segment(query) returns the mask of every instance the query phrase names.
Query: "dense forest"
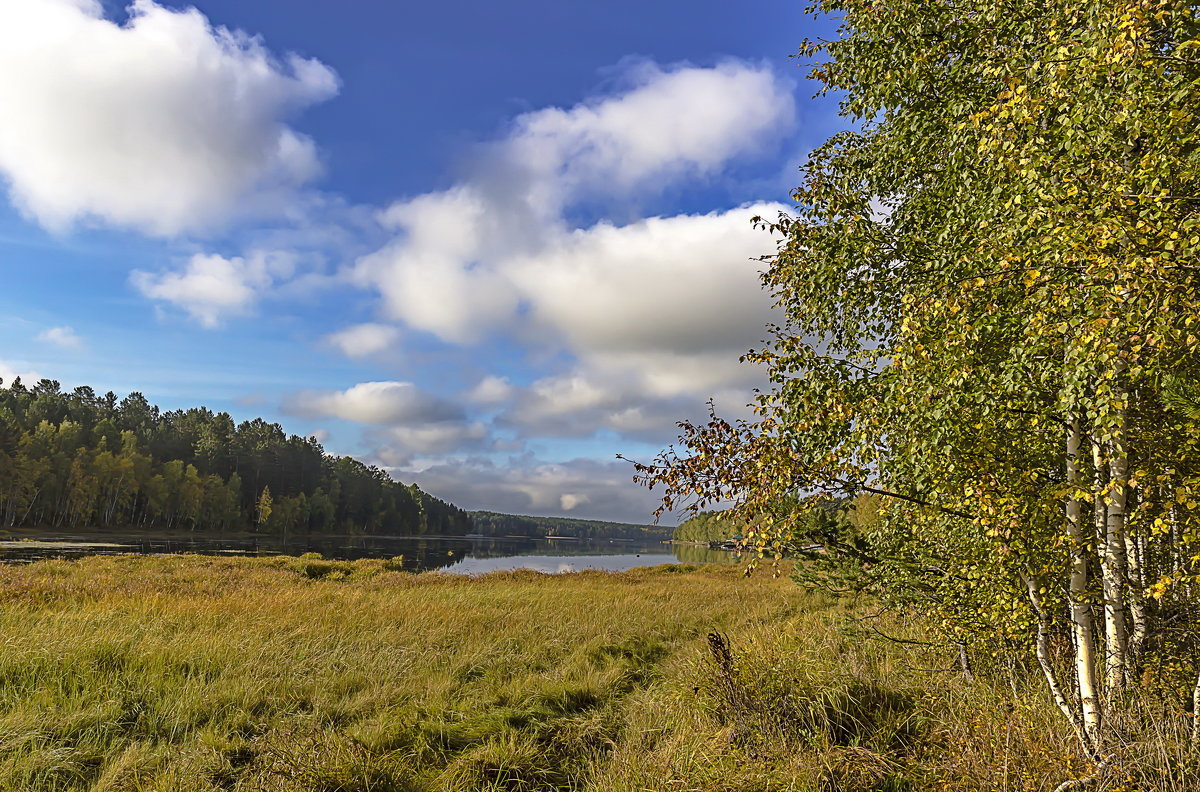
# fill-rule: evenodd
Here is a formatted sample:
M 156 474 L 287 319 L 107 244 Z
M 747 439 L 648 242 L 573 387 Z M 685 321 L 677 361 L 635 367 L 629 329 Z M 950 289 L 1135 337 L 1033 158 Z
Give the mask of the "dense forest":
M 183 529 L 213 532 L 247 530 L 274 532 L 287 530 L 411 534 L 463 534 L 472 530 L 468 514 L 417 489 L 395 482 L 382 470 L 347 457 L 332 457 L 313 439 L 286 434 L 279 425 L 256 419 L 236 424 L 228 413 L 215 413 L 203 407 L 163 412 L 136 392 L 120 400 L 111 392 L 99 396 L 86 385 L 64 393 L 56 381 L 44 379 L 29 389 L 17 377 L 6 388 L 0 380 L 0 524 L 9 527 L 70 527 Z
M 469 512 L 476 532 L 489 536 L 508 536 L 537 537 L 551 536 L 581 538 L 663 540 L 670 539 L 672 531 L 671 527 L 621 523 L 560 517 L 544 517 L 500 514 L 486 511 Z

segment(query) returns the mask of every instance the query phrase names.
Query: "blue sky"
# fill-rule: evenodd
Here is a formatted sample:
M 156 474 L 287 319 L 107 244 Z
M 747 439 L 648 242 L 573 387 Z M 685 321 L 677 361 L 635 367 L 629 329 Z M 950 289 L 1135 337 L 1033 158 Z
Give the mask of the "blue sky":
M 468 508 L 643 522 L 655 504 L 615 454 L 647 458 L 674 438 L 676 419 L 701 416 L 709 396 L 728 414 L 742 414 L 760 374 L 736 360 L 762 338 L 771 313 L 751 259 L 771 250 L 771 239 L 749 227 L 752 214 L 782 210 L 805 153 L 842 125 L 833 100 L 813 100 L 801 68 L 788 57 L 805 37 L 832 36 L 831 22 L 806 17 L 801 2 L 732 3 L 604 0 L 428 3 L 205 0 L 199 3 L 28 0 L 0 6 L 0 247 L 0 377 L 45 377 L 123 394 L 137 389 L 166 409 L 203 404 L 243 420 L 261 415 Z

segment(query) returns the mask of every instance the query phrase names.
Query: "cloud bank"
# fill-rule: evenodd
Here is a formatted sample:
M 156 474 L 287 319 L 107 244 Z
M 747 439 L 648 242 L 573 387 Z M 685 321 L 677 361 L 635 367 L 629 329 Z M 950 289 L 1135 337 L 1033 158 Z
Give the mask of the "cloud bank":
M 396 202 L 379 216 L 395 236 L 388 245 L 356 262 L 346 273 L 355 284 L 378 294 L 380 314 L 388 320 L 467 348 L 498 337 L 554 360 L 558 370 L 519 385 L 499 371 L 488 372 L 463 396 L 476 412 L 488 414 L 493 432 L 527 438 L 588 438 L 604 431 L 630 442 L 664 443 L 674 439 L 677 419 L 704 417 L 706 398 L 715 396 L 725 413 L 743 411 L 761 374 L 737 361 L 762 339 L 773 311 L 757 277 L 758 259 L 773 243 L 749 221 L 755 215 L 774 217 L 784 206 L 766 202 L 709 212 L 574 225 L 579 207 L 631 206 L 670 187 L 714 179 L 791 128 L 795 117 L 790 84 L 764 66 L 731 61 L 709 68 L 638 63 L 625 76 L 625 89 L 569 108 L 548 108 L 517 117 L 506 136 L 485 146 L 467 176 L 451 188 Z M 628 465 L 574 461 L 565 467 L 524 458 L 513 471 L 458 460 L 418 470 L 421 482 L 436 480 L 443 496 L 502 510 L 593 508 L 630 496 L 619 508 L 627 514 L 654 501 L 630 495 Z M 374 434 L 376 457 L 403 465 L 416 445 L 411 439 Z M 338 336 L 350 356 L 373 346 L 373 333 L 350 328 Z M 452 449 L 448 433 L 444 449 L 460 452 L 481 440 L 457 434 L 463 444 Z M 604 483 L 596 489 L 570 472 L 585 469 Z
M 517 514 L 539 514 L 622 521 L 638 524 L 649 522 L 659 500 L 654 494 L 632 485 L 630 479 L 631 473 L 628 464 L 582 458 L 553 463 L 542 462 L 527 454 L 498 462 L 485 458 L 446 461 L 411 476 L 422 489 L 467 509 L 482 509 Z

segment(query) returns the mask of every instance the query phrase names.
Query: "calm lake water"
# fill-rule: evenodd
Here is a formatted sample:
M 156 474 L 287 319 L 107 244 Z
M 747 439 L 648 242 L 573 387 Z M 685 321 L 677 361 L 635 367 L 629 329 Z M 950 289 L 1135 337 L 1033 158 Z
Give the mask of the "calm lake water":
M 175 534 L 25 532 L 11 535 L 0 534 L 0 562 L 25 562 L 47 558 L 105 554 L 165 554 L 194 553 L 214 555 L 296 555 L 314 551 L 329 559 L 386 558 L 403 557 L 403 568 L 415 572 L 437 570 L 458 574 L 472 574 L 521 568 L 550 573 L 595 569 L 613 571 L 669 563 L 737 563 L 734 554 L 701 546 L 604 540 L 565 540 L 444 537 L 303 535 L 299 536 L 220 536 Z

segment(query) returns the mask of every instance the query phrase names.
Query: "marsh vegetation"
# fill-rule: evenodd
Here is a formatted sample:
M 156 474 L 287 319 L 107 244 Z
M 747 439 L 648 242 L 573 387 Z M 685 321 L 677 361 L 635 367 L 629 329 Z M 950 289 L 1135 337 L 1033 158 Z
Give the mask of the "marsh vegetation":
M 1037 675 L 986 663 L 973 684 L 964 681 L 945 647 L 894 642 L 928 640 L 917 623 L 878 613 L 874 603 L 810 593 L 764 568 L 747 580 L 737 568 L 670 565 L 615 574 L 592 572 L 554 576 L 519 571 L 478 577 L 406 573 L 384 560 L 331 561 L 317 558 L 125 557 L 48 561 L 0 569 L 0 790 L 343 790 L 778 790 L 1039 789 L 1063 775 L 1076 751 L 1072 732 L 1031 682 Z M 1139 789 L 1189 789 L 1186 749 L 1165 738 L 1145 743 L 1144 764 L 1125 771 Z M 1174 715 L 1161 719 L 1167 732 L 1187 719 Z

